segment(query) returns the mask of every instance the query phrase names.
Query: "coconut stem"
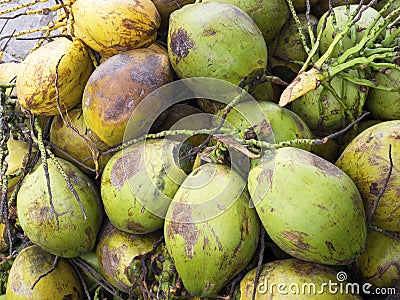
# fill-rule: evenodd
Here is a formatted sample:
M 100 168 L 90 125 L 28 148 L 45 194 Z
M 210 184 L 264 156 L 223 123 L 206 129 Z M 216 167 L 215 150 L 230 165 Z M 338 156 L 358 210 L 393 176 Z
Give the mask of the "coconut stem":
M 57 256 L 55 256 L 53 263 L 50 269 L 45 273 L 40 275 L 37 279 L 32 285 L 31 288 L 33 290 L 37 283 L 43 278 L 50 274 L 56 269 L 58 261 L 59 261 L 59 257 Z
M 71 122 L 67 111 L 65 111 L 65 116 L 61 108 L 61 104 L 60 99 L 58 86 L 59 74 L 58 69 L 62 59 L 64 56 L 63 54 L 58 61 L 56 65 L 55 72 L 55 87 L 57 104 L 57 108 L 60 116 L 62 120 L 66 127 L 72 130 L 73 132 L 84 140 L 85 144 L 89 149 L 92 155 L 92 157 L 95 167 L 96 175 L 96 179 L 100 175 L 99 156 L 99 150 L 94 143 L 87 135 L 81 134 L 77 128 Z M 78 201 L 80 204 L 81 205 L 80 201 Z M 86 220 L 86 215 L 85 218 Z
M 58 161 L 54 154 L 49 150 L 51 149 L 47 149 L 47 152 L 52 161 L 57 168 L 59 172 L 63 177 L 68 187 L 73 194 L 79 205 L 81 209 L 83 216 L 86 221 L 87 217 L 83 204 L 80 199 L 73 185 L 72 184 L 68 175 L 64 170 L 62 166 Z
M 379 192 L 372 208 L 368 215 L 367 220 L 367 224 L 371 225 L 372 219 L 377 210 L 378 205 L 380 200 L 384 193 L 388 185 L 392 172 L 393 168 L 392 151 L 392 146 L 390 143 L 388 152 L 389 162 L 389 168 L 387 176 L 382 187 Z
M 119 295 L 117 290 L 99 273 L 98 273 L 96 269 L 92 267 L 92 266 L 82 259 L 78 257 L 69 259 L 72 262 L 79 268 L 90 276 L 91 280 L 92 279 L 100 286 L 115 297 L 121 300 L 124 300 Z
M 338 136 L 343 134 L 352 128 L 356 123 L 360 122 L 363 118 L 369 114 L 369 112 L 366 112 L 363 114 L 343 129 L 339 131 L 329 135 L 321 139 L 296 139 L 273 144 L 263 141 L 259 141 L 254 139 L 244 140 L 243 142 L 244 144 L 266 149 L 276 149 L 285 147 L 289 147 L 299 145 L 317 145 L 324 144 L 330 140 Z
M 49 201 L 51 209 L 51 213 L 55 215 L 56 221 L 56 228 L 58 231 L 59 227 L 59 216 L 55 209 L 53 201 L 52 192 L 50 182 L 50 178 L 48 169 L 47 158 L 47 153 L 46 148 L 43 141 L 43 134 L 42 129 L 37 118 L 34 118 L 34 128 L 36 129 L 37 133 L 37 139 L 33 136 L 32 138 L 36 140 L 41 156 L 41 160 L 46 180 L 47 189 Z
M 303 47 L 306 53 L 309 54 L 310 52 L 310 48 L 308 47 L 306 38 L 303 32 L 303 27 L 298 17 L 292 0 L 286 0 L 290 10 L 293 18 L 297 27 Z
M 261 226 L 260 237 L 260 247 L 258 259 L 256 272 L 254 280 L 254 284 L 252 294 L 252 300 L 255 300 L 256 295 L 257 291 L 257 287 L 261 274 L 265 248 L 265 237 L 266 233 L 264 228 L 265 227 Z

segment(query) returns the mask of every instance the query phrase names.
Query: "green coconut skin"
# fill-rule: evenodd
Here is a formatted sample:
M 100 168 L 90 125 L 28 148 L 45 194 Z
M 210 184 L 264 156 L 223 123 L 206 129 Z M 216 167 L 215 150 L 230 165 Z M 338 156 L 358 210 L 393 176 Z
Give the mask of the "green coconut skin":
M 183 284 L 189 293 L 198 297 L 209 297 L 217 294 L 224 286 L 230 280 L 246 267 L 254 255 L 259 241 L 260 225 L 255 210 L 249 207 L 249 197 L 247 189 L 241 190 L 245 183 L 240 176 L 223 165 L 206 164 L 193 171 L 178 190 L 168 210 L 164 228 L 164 233 L 167 250 L 174 262 L 176 269 L 182 280 Z M 216 213 L 216 217 L 208 218 L 208 212 Z M 216 196 L 218 191 L 222 191 Z
M 233 5 L 221 2 L 203 2 L 201 3 L 189 4 L 171 13 L 168 36 L 168 54 L 174 70 L 180 78 L 205 77 L 222 79 L 239 86 L 242 80 L 251 81 L 264 72 L 267 64 L 267 47 L 261 32 L 249 15 L 239 8 Z
M 400 262 L 400 243 L 392 238 L 388 237 L 381 233 L 374 231 L 369 231 L 367 237 L 367 246 L 366 251 L 356 260 L 356 265 L 366 281 L 372 284 L 376 287 L 395 287 L 400 280 L 399 268 Z
M 259 281 L 260 286 L 255 295 L 255 300 L 272 299 L 323 299 L 336 300 L 355 299 L 353 295 L 344 293 L 331 294 L 327 285 L 330 282 L 338 284 L 336 287 L 339 288 L 339 281 L 337 279 L 337 272 L 330 267 L 314 263 L 307 262 L 296 259 L 283 259 L 261 265 L 261 271 Z M 254 287 L 254 279 L 258 268 L 255 268 L 247 273 L 241 281 L 240 286 L 241 295 L 239 300 L 251 300 Z M 283 291 L 288 294 L 279 293 L 277 284 L 287 284 Z M 299 287 L 300 293 L 291 293 L 290 285 L 294 285 L 295 287 Z M 302 291 L 303 284 L 305 286 L 304 293 Z M 315 290 L 310 286 L 315 284 Z M 307 283 L 310 287 L 310 290 L 306 287 Z M 344 286 L 347 283 L 342 281 Z M 321 290 L 323 286 L 323 293 Z
M 400 119 L 400 92 L 390 92 L 372 88 L 369 93 L 367 98 L 366 105 L 367 110 L 371 113 L 371 116 L 377 119 L 382 120 L 393 120 Z M 390 69 L 387 73 L 383 73 L 377 72 L 373 75 L 375 81 L 381 86 L 389 88 L 398 88 L 400 80 L 400 71 L 394 69 Z
M 386 188 L 380 199 L 375 213 L 372 219 L 372 224 L 389 231 L 400 231 L 400 158 L 400 120 L 383 122 L 368 128 L 359 134 L 345 149 L 335 164 L 350 176 L 358 188 L 361 194 L 368 215 L 377 199 L 379 193 L 385 184 L 390 166 L 389 155 L 389 145 L 392 146 L 391 154 L 393 162 L 393 167 L 391 175 Z
M 73 300 L 84 299 L 84 294 L 82 286 L 75 271 L 66 259 L 60 258 L 54 270 L 39 280 L 34 289 L 31 288 L 38 278 L 49 271 L 54 263 L 55 256 L 43 250 L 37 244 L 26 248 L 21 251 L 16 258 L 11 268 L 8 279 L 6 293 L 7 300 L 19 300 L 38 299 L 42 300 L 69 299 Z
M 164 223 L 164 217 L 171 201 L 186 175 L 182 170 L 177 168 L 173 155 L 177 153 L 179 142 L 168 140 L 149 140 L 144 148 L 144 143 L 138 143 L 128 147 L 123 150 L 118 152 L 110 159 L 105 168 L 102 176 L 101 187 L 101 195 L 106 213 L 110 221 L 114 226 L 123 231 L 138 234 L 144 234 L 152 232 L 162 228 Z
M 274 103 L 266 101 L 249 101 L 245 102 L 242 102 L 237 105 L 231 110 L 225 121 L 233 126 L 245 136 L 248 135 L 247 131 L 253 127 L 256 134 L 261 130 L 263 124 L 270 124 L 276 143 L 296 139 L 307 138 L 311 139 L 312 135 L 311 131 L 307 125 L 299 116 L 288 109 L 280 107 Z M 295 145 L 306 150 L 311 150 L 311 145 Z M 263 140 L 262 135 L 258 139 Z
M 24 232 L 32 242 L 54 255 L 70 258 L 89 252 L 94 248 L 97 234 L 100 228 L 104 213 L 102 208 L 100 196 L 95 186 L 85 174 L 72 164 L 58 157 L 59 162 L 70 180 L 83 206 L 87 218 L 85 219 L 80 205 L 60 173 L 52 161 L 48 159 L 48 165 L 53 206 L 58 215 L 59 226 L 57 229 L 57 221 L 50 205 L 45 175 L 42 164 L 37 164 L 32 172 L 25 178 L 17 195 L 17 210 L 20 224 Z
M 248 14 L 255 22 L 257 26 L 262 33 L 267 44 L 274 38 L 276 37 L 279 32 L 288 20 L 290 16 L 290 12 L 288 6 L 285 1 L 275 0 L 224 0 L 220 2 L 228 3 L 236 6 L 240 8 Z M 218 0 L 205 0 L 202 2 L 213 2 Z
M 346 12 L 346 5 L 342 5 L 333 8 L 336 20 L 337 29 L 335 30 L 333 25 L 332 16 L 328 17 L 325 28 L 323 27 L 326 17 L 329 12 L 324 13 L 324 15 L 320 18 L 317 29 L 318 34 L 323 28 L 320 45 L 320 50 L 321 54 L 325 53 L 329 46 L 333 40 L 336 32 L 342 31 L 345 27 L 349 17 Z M 377 17 L 378 13 L 374 8 L 370 7 L 365 10 L 362 14 L 360 18 L 355 24 L 355 39 L 353 40 L 347 35 L 343 37 L 342 42 L 342 46 L 340 43 L 335 46 L 332 56 L 337 57 L 346 50 L 358 44 L 359 43 L 364 32 L 374 19 Z M 350 13 L 353 13 L 357 8 L 359 4 L 350 5 Z
M 351 179 L 342 171 L 331 163 L 311 153 L 297 148 L 289 147 L 276 150 L 272 160 L 263 159 L 250 170 L 248 181 L 249 191 L 258 214 L 267 232 L 273 241 L 283 250 L 294 257 L 307 261 L 332 265 L 339 265 L 348 264 L 358 257 L 365 248 L 366 240 L 366 227 L 365 214 L 360 194 Z
M 333 94 L 322 86 L 319 86 L 318 88 L 307 93 L 295 101 L 291 102 L 291 108 L 300 118 L 304 120 L 311 130 L 315 131 L 320 135 L 330 134 L 343 128 L 343 120 L 345 120 L 346 124 L 350 121 L 348 116 L 344 111 L 342 106 L 339 101 L 337 101 Z M 331 84 L 333 88 L 339 96 L 346 107 L 350 112 L 354 118 L 357 116 L 360 104 L 360 96 L 358 86 L 344 79 L 336 77 L 332 79 Z M 350 75 L 357 77 L 354 73 Z M 345 88 L 343 90 L 343 84 L 345 84 Z M 341 97 L 343 93 L 345 97 Z
M 99 263 L 99 266 L 102 274 L 109 283 L 119 290 L 125 293 L 129 293 L 132 283 L 129 279 L 127 270 L 135 257 L 150 252 L 153 248 L 153 246 L 160 236 L 155 234 L 147 235 L 136 235 L 124 232 L 117 229 L 111 223 L 106 222 L 101 230 L 96 247 L 96 252 Z M 133 295 L 141 295 L 140 289 L 136 288 L 133 292 Z M 140 275 L 140 270 L 133 275 L 138 279 Z

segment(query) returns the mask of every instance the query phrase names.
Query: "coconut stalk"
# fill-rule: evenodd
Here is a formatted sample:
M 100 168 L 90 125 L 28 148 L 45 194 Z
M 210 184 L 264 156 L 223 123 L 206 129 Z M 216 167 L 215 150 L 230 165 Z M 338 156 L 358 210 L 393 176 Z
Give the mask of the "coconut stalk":
M 334 77 L 344 71 L 361 65 L 364 69 L 368 67 L 377 70 L 384 68 L 394 68 L 400 71 L 399 62 L 399 47 L 393 43 L 395 38 L 399 35 L 400 31 L 396 30 L 382 41 L 383 45 L 377 45 L 373 44 L 382 33 L 393 21 L 400 9 L 400 7 L 397 8 L 384 18 L 383 15 L 396 0 L 389 0 L 385 6 L 379 11 L 377 16 L 367 29 L 363 33 L 361 40 L 358 44 L 348 49 L 338 58 L 332 58 L 333 50 L 351 30 L 365 9 L 371 6 L 375 1 L 371 2 L 363 8 L 357 9 L 352 13 L 348 22 L 343 30 L 338 32 L 325 53 L 313 64 L 312 68 L 306 71 L 306 69 L 318 49 L 321 34 L 323 30 L 321 30 L 313 47 L 310 51 L 308 58 L 297 76 L 282 93 L 279 103 L 280 106 L 284 106 L 295 100 L 308 92 L 317 88 L 322 84 L 329 81 Z M 366 79 L 357 79 L 357 84 L 371 86 L 371 82 Z M 286 0 L 290 3 L 293 0 Z M 383 20 L 382 22 L 378 23 L 379 20 Z

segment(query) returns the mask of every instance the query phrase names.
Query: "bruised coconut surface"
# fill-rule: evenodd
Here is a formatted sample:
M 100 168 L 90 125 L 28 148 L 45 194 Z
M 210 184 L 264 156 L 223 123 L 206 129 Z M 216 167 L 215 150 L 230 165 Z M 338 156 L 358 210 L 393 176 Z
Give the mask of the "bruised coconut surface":
M 121 231 L 116 228 L 107 222 L 104 225 L 100 233 L 97 246 L 96 247 L 96 253 L 99 260 L 99 265 L 102 273 L 107 280 L 115 287 L 121 291 L 127 293 L 129 292 L 132 286 L 132 282 L 130 282 L 128 274 L 130 265 L 135 257 L 142 255 L 152 250 L 154 244 L 159 237 L 157 234 L 149 235 L 136 235 Z M 140 277 L 140 269 L 132 275 L 136 278 Z M 134 295 L 139 291 L 133 290 Z
M 290 147 L 276 150 L 275 162 L 260 164 L 251 170 L 248 183 L 251 196 L 259 216 L 267 232 L 277 245 L 292 256 L 309 261 L 330 264 L 346 264 L 355 259 L 365 247 L 366 233 L 365 215 L 360 195 L 354 184 L 346 174 L 332 164 L 304 150 Z M 262 189 L 256 185 L 262 186 L 266 184 L 270 189 Z
M 224 285 L 244 268 L 251 259 L 257 247 L 260 227 L 258 219 L 254 209 L 249 208 L 249 197 L 247 191 L 240 188 L 245 186 L 242 177 L 222 165 L 207 164 L 200 167 L 191 173 L 178 190 L 168 210 L 164 228 L 164 234 L 167 248 L 174 260 L 175 266 L 182 279 L 185 288 L 194 295 L 202 297 L 207 297 L 217 294 Z M 216 194 L 215 191 L 223 191 L 213 199 Z M 229 176 L 232 181 L 228 184 Z
M 145 48 L 128 51 L 114 56 L 102 63 L 93 73 L 89 79 L 83 95 L 83 116 L 89 128 L 93 131 L 106 143 L 111 146 L 122 142 L 126 126 L 130 120 L 133 112 L 140 102 L 149 94 L 163 85 L 172 81 L 172 74 L 167 54 L 157 53 L 153 50 Z M 139 114 L 135 114 L 135 118 L 141 118 L 135 121 L 139 125 L 136 132 L 130 133 L 136 136 L 143 134 L 146 129 L 146 122 L 150 122 L 146 118 L 153 115 L 156 107 L 161 107 L 162 103 L 152 103 Z M 146 120 L 144 125 L 140 123 Z

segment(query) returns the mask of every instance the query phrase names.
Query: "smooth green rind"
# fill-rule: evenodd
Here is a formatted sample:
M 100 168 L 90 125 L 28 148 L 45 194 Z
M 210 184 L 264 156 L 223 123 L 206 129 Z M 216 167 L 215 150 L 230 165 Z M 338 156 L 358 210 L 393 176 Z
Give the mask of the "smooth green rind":
M 120 230 L 127 232 L 138 234 L 144 234 L 152 232 L 162 228 L 164 223 L 164 217 L 169 205 L 179 186 L 186 177 L 185 173 L 177 167 L 173 157 L 176 153 L 180 143 L 169 140 L 148 140 L 145 147 L 143 142 L 132 145 L 117 153 L 110 159 L 105 168 L 102 176 L 101 189 L 101 195 L 106 213 L 111 223 Z
M 173 260 L 177 271 L 180 276 L 185 287 L 189 293 L 199 297 L 209 297 L 218 293 L 226 283 L 246 267 L 254 255 L 259 241 L 260 225 L 255 210 L 249 207 L 249 197 L 243 179 L 233 171 L 222 165 L 206 164 L 193 171 L 178 190 L 168 210 L 164 229 L 164 233 L 167 249 Z
M 283 250 L 294 257 L 308 261 L 332 265 L 348 264 L 358 257 L 365 248 L 366 238 L 366 227 L 365 214 L 360 194 L 352 181 L 344 172 L 327 161 L 309 152 L 296 148 L 289 147 L 278 149 L 275 153 L 274 160 L 263 160 L 251 170 L 248 179 L 249 191 L 258 214 L 267 232 L 273 241 Z
M 243 81 L 251 81 L 264 73 L 267 63 L 267 48 L 261 32 L 249 15 L 239 8 L 233 5 L 221 2 L 201 3 L 189 4 L 171 13 L 168 37 L 168 52 L 172 66 L 180 78 L 203 77 L 218 78 L 238 85 Z
M 54 255 L 71 258 L 81 255 L 90 251 L 94 248 L 97 234 L 100 228 L 104 213 L 99 194 L 95 186 L 85 174 L 72 164 L 58 157 L 59 162 L 68 176 L 83 206 L 87 218 L 85 219 L 80 205 L 65 181 L 65 180 L 51 160 L 48 161 L 50 184 L 54 209 L 58 215 L 59 227 L 58 229 L 56 217 L 50 205 L 45 175 L 42 163 L 38 164 L 30 174 L 26 176 L 17 195 L 17 209 L 20 224 L 24 232 L 32 242 Z
M 224 0 L 220 2 L 228 3 L 234 5 L 238 7 L 247 13 L 255 22 L 257 26 L 262 33 L 266 42 L 268 43 L 277 36 L 279 32 L 289 19 L 290 15 L 290 12 L 286 2 L 278 0 Z M 211 2 L 217 0 L 205 0 L 202 2 Z

